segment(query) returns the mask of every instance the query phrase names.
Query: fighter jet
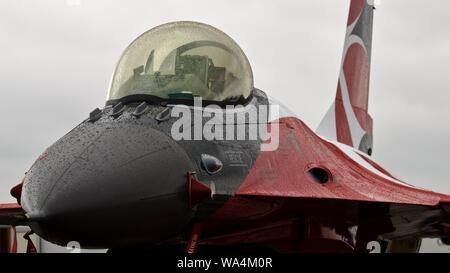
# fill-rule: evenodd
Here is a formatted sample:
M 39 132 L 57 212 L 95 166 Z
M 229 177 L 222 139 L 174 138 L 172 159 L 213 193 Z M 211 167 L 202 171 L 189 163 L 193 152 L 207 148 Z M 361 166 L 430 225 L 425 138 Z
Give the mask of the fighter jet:
M 316 252 L 366 252 L 377 246 L 380 252 L 417 252 L 422 238 L 438 238 L 448 243 L 450 239 L 450 196 L 418 188 L 399 180 L 372 159 L 373 143 L 372 119 L 368 111 L 369 81 L 374 7 L 370 0 L 351 0 L 342 62 L 335 100 L 315 132 L 287 108 L 254 86 L 251 66 L 244 53 L 233 39 L 212 26 L 194 22 L 172 22 L 149 30 L 133 41 L 120 58 L 112 77 L 105 106 L 92 111 L 86 119 L 43 152 L 25 175 L 22 182 L 10 191 L 18 203 L 0 205 L 0 224 L 12 226 L 25 225 L 45 240 L 64 246 L 74 240 L 83 248 L 106 248 L 112 251 L 140 249 L 176 249 L 190 253 L 230 247 L 241 248 L 248 246 L 285 253 Z

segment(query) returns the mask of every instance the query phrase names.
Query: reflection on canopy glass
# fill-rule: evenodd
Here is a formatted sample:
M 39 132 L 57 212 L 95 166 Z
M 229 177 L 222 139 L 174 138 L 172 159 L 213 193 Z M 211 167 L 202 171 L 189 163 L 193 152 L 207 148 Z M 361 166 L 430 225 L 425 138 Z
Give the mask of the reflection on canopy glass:
M 253 88 L 253 80 L 251 67 L 244 53 L 232 39 L 222 32 L 208 25 L 192 22 L 176 22 L 163 25 L 150 30 L 139 37 L 127 48 L 120 59 L 112 78 L 107 100 L 116 100 L 132 95 L 150 95 L 169 100 L 178 99 L 190 99 L 197 97 L 210 101 L 231 101 L 248 98 Z

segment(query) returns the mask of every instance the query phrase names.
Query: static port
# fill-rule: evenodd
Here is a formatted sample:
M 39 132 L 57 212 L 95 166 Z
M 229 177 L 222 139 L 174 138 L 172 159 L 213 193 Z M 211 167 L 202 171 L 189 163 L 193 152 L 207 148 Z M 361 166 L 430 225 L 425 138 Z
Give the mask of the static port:
M 326 170 L 324 168 L 318 167 L 313 167 L 315 168 L 311 168 L 308 172 L 315 182 L 322 184 L 324 184 L 330 181 L 330 173 Z

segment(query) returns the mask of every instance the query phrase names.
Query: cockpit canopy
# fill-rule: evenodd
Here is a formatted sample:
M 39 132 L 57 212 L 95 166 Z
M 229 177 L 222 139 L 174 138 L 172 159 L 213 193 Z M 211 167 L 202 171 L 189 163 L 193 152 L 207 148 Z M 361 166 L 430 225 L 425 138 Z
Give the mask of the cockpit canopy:
M 156 97 L 163 100 L 188 100 L 198 96 L 207 101 L 220 102 L 231 102 L 249 98 L 253 87 L 253 79 L 251 67 L 248 60 L 242 50 L 229 36 L 217 29 L 205 24 L 194 22 L 173 22 L 156 27 L 146 32 L 132 42 L 124 52 L 119 61 L 112 77 L 106 101 L 118 100 L 132 96 L 136 97 Z

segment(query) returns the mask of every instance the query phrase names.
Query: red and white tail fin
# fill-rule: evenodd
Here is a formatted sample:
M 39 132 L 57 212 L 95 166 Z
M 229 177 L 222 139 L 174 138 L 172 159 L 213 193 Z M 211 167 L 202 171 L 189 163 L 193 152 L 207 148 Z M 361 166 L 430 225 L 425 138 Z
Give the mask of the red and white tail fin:
M 368 102 L 372 36 L 374 7 L 373 0 L 351 0 L 348 22 L 342 62 L 335 101 L 320 124 L 317 133 L 326 138 L 346 144 L 362 151 L 370 155 L 372 152 L 372 119 L 368 113 Z

